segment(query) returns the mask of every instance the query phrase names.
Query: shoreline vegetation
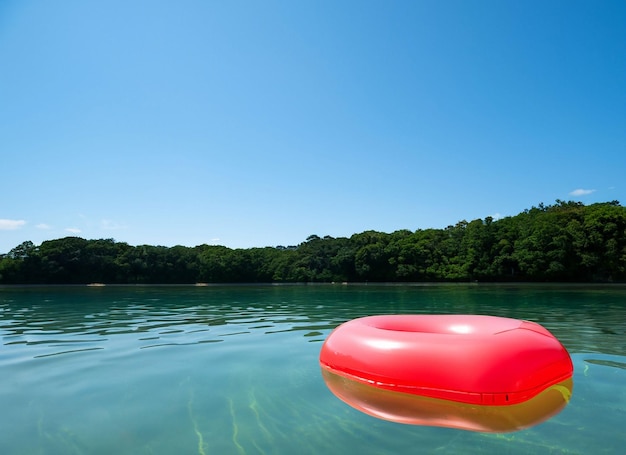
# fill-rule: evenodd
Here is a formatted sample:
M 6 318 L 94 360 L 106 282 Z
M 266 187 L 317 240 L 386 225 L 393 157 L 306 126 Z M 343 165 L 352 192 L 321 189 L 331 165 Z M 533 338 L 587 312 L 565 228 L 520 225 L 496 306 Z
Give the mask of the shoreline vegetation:
M 165 247 L 145 245 L 134 246 L 111 239 L 86 240 L 75 236 L 42 242 L 38 247 L 28 240 L 0 257 L 0 285 L 18 284 L 23 285 L 69 284 L 90 286 L 148 284 L 184 284 L 205 286 L 222 283 L 250 284 L 329 283 L 347 284 L 370 283 L 466 283 L 470 282 L 515 283 L 626 283 L 626 208 L 616 201 L 586 205 L 579 202 L 557 200 L 553 205 L 540 204 L 517 215 L 495 220 L 489 217 L 468 222 L 464 220 L 443 229 L 400 230 L 390 233 L 367 231 L 347 237 L 310 236 L 300 245 L 239 249 L 210 245 Z

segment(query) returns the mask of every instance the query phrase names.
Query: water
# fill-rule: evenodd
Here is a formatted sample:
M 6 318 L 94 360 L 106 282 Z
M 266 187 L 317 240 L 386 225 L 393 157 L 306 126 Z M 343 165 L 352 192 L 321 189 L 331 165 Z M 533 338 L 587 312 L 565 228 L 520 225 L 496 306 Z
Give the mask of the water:
M 540 286 L 329 286 L 0 288 L 0 453 L 5 454 L 304 454 L 400 454 L 404 453 L 479 454 L 626 454 L 626 287 Z M 560 414 L 540 425 L 516 433 L 486 434 L 451 429 L 405 425 L 375 419 L 347 406 L 328 391 L 321 377 L 317 358 L 323 341 L 335 326 L 357 316 L 396 313 L 468 313 L 497 315 L 537 321 L 549 329 L 568 348 L 574 363 L 574 392 L 570 403 Z

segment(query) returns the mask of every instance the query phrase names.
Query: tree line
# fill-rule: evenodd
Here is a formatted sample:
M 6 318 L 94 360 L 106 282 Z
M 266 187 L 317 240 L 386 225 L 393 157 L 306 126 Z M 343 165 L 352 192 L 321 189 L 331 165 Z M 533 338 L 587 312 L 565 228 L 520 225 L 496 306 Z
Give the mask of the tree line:
M 617 201 L 588 205 L 558 200 L 552 205 L 541 204 L 516 215 L 495 220 L 491 217 L 459 222 L 444 229 L 401 230 L 390 233 L 367 231 L 347 237 L 310 236 L 298 246 L 239 249 L 210 245 L 165 247 L 145 245 L 134 246 L 111 239 L 86 240 L 75 236 L 46 241 L 37 246 L 28 240 L 0 257 L 0 284 L 79 284 L 98 283 L 121 284 L 253 283 L 266 282 L 450 282 L 474 281 L 585 282 L 626 282 L 626 209 Z

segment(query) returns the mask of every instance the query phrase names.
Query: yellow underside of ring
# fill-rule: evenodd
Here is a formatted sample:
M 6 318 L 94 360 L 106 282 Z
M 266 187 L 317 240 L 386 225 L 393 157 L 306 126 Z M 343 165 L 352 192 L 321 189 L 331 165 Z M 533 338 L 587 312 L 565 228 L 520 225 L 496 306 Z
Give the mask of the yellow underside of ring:
M 549 387 L 526 402 L 504 406 L 482 405 L 469 404 L 380 389 L 336 374 L 322 368 L 322 375 L 329 389 L 339 398 L 351 406 L 367 414 L 386 420 L 407 424 L 445 427 L 484 432 L 510 432 L 530 427 L 542 422 L 559 413 L 567 404 L 572 394 L 573 382 L 571 378 Z

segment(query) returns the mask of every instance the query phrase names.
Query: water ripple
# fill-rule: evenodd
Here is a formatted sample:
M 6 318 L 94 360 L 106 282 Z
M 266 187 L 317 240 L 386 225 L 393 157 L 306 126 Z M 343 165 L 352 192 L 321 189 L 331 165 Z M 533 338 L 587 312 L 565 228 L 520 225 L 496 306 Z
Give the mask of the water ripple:
M 462 290 L 429 288 L 428 293 L 416 288 L 385 288 L 367 287 L 366 291 L 326 288 L 312 289 L 245 288 L 164 288 L 60 289 L 25 291 L 3 289 L 0 304 L 0 336 L 5 346 L 20 350 L 18 355 L 38 358 L 77 351 L 63 348 L 73 343 L 90 343 L 90 350 L 102 349 L 124 336 L 126 349 L 133 345 L 127 340 L 135 340 L 137 349 L 146 349 L 145 341 L 162 340 L 149 346 L 177 346 L 221 341 L 234 336 L 277 336 L 288 333 L 300 333 L 306 341 L 321 341 L 337 325 L 352 318 L 378 313 L 470 313 L 499 315 L 533 320 L 542 324 L 554 333 L 571 352 L 602 352 L 620 355 L 626 354 L 626 327 L 623 295 L 618 293 L 600 306 L 578 305 L 579 294 L 522 292 L 516 289 Z M 592 294 L 592 298 L 605 299 L 608 295 Z

